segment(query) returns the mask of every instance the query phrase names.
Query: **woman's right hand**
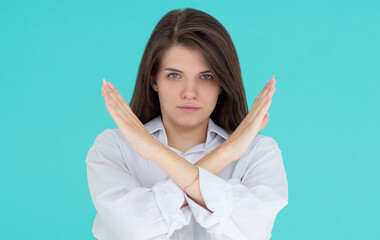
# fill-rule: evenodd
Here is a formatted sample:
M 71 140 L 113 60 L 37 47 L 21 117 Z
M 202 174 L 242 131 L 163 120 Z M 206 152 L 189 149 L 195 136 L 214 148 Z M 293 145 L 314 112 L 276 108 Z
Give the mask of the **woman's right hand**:
M 263 89 L 255 100 L 249 113 L 243 120 L 231 135 L 223 144 L 223 146 L 227 151 L 230 155 L 233 161 L 239 160 L 247 150 L 259 131 L 263 129 L 266 125 L 269 119 L 269 118 L 266 114 L 270 106 L 272 101 L 272 97 L 275 91 L 275 85 L 276 81 L 273 75 L 270 81 L 269 80 Z

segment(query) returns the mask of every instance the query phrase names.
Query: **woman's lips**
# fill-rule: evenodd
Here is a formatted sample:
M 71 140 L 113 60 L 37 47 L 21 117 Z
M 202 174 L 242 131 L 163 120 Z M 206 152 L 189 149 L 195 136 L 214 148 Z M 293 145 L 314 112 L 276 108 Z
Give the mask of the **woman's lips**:
M 195 107 L 179 107 L 180 109 L 186 112 L 193 112 L 198 110 L 201 108 Z

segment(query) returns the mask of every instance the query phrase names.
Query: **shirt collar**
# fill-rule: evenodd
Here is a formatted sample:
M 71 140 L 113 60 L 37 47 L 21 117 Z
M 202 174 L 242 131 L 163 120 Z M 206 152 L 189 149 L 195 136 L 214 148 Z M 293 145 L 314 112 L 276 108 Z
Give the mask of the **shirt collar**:
M 150 133 L 152 136 L 155 132 L 160 131 L 163 133 L 163 138 L 159 140 L 167 145 L 167 137 L 162 120 L 161 114 L 148 122 L 144 124 L 144 125 Z M 213 138 L 212 137 L 213 133 L 218 135 L 226 140 L 229 138 L 230 134 L 224 129 L 215 123 L 213 121 L 210 117 L 209 119 L 208 128 L 207 132 L 206 145 L 207 146 Z

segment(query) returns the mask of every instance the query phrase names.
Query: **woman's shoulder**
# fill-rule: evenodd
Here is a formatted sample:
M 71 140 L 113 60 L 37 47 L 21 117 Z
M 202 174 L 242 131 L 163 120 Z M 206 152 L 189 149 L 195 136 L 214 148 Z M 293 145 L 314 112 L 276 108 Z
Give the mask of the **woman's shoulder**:
M 124 139 L 121 134 L 119 129 L 118 128 L 110 129 L 112 128 L 107 128 L 102 131 L 96 136 L 95 143 L 104 145 L 117 146 L 121 148 L 130 147 L 129 145 Z
M 241 159 L 245 158 L 249 161 L 253 161 L 251 160 L 253 159 L 259 158 L 269 152 L 277 152 L 281 154 L 281 151 L 275 139 L 269 136 L 264 135 L 260 134 L 257 134 L 257 135 Z
M 105 129 L 102 131 L 96 136 L 95 141 L 96 142 L 115 142 L 117 140 L 118 136 L 120 133 L 118 129 Z
M 95 141 L 94 146 L 100 148 L 104 148 L 114 152 L 116 151 L 120 153 L 124 158 L 129 159 L 134 159 L 137 155 L 137 154 L 124 138 L 121 134 L 120 130 L 117 128 L 107 128 L 100 132 L 96 137 Z
M 251 147 L 253 148 L 256 147 L 273 149 L 274 148 L 278 148 L 279 151 L 279 148 L 276 140 L 273 138 L 272 137 L 259 134 L 258 133 Z
M 280 166 L 283 164 L 282 159 L 282 154 L 275 139 L 269 136 L 258 134 L 243 156 L 238 160 L 236 164 L 235 171 L 239 172 L 241 175 L 246 176 L 246 174 L 250 172 L 257 167 L 267 169 L 268 172 L 272 170 L 266 166 Z M 244 181 L 245 177 L 241 177 L 242 181 Z

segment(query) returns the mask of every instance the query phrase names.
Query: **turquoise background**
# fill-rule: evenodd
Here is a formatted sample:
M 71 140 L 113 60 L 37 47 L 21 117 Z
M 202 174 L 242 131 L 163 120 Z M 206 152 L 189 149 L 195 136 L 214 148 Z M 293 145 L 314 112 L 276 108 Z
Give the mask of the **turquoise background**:
M 270 121 L 261 134 L 273 137 L 282 151 L 289 187 L 289 204 L 277 215 L 271 239 L 379 239 L 380 156 L 378 135 L 379 103 L 380 1 L 108 1 L 17 1 L 1 0 L 0 5 L 0 75 L 2 90 L 0 97 L 1 110 L 0 167 L 0 225 L 1 239 L 94 239 L 91 230 L 96 212 L 90 197 L 87 180 L 85 158 L 97 135 L 105 129 L 117 127 L 106 109 L 101 91 L 103 77 L 116 86 L 128 102 L 131 98 L 138 67 L 147 41 L 157 22 L 171 9 L 190 7 L 205 11 L 220 21 L 230 33 L 238 53 L 249 107 L 273 73 L 277 78 L 276 90 L 270 110 Z

